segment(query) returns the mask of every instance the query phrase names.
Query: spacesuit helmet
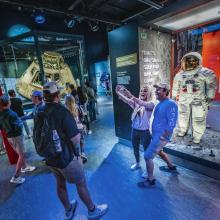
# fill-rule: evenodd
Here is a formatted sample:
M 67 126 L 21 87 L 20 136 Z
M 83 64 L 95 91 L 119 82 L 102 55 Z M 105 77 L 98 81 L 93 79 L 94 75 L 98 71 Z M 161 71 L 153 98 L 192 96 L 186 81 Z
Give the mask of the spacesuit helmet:
M 201 60 L 202 58 L 200 54 L 196 52 L 191 52 L 193 53 L 189 53 L 184 56 L 181 61 L 181 65 L 183 70 L 186 71 L 191 71 L 197 68 L 201 65 Z

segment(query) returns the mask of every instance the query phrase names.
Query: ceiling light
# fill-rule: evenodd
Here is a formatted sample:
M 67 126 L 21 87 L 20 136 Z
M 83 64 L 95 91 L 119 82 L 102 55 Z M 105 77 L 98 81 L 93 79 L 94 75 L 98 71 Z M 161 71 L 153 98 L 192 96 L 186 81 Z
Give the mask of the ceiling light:
M 138 1 L 147 5 L 151 7 L 156 9 L 160 9 L 164 7 L 163 6 L 154 2 L 155 1 L 147 0 L 138 0 Z
M 219 0 L 215 0 L 208 3 L 179 14 L 176 15 L 160 21 L 154 24 L 174 31 L 193 26 L 205 22 L 214 20 L 220 18 L 219 9 L 220 5 L 220 1 Z
M 34 17 L 34 21 L 38 24 L 42 24 L 45 23 L 46 20 L 43 10 L 39 9 L 35 10 L 34 10 L 32 15 L 30 15 Z
M 73 28 L 75 26 L 76 20 L 74 19 L 64 19 L 64 21 L 67 27 L 69 28 Z
M 89 23 L 90 29 L 94 32 L 98 31 L 99 29 L 98 22 L 92 22 L 90 21 Z

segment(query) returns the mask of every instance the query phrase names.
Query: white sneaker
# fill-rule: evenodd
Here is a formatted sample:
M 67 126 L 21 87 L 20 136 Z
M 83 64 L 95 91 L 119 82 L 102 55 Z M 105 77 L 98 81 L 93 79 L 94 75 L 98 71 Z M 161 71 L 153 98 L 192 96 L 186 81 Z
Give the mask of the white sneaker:
M 10 181 L 10 183 L 19 184 L 21 184 L 25 182 L 25 178 L 20 177 L 20 176 L 16 178 L 17 177 L 13 176 Z
M 71 209 L 70 210 L 65 212 L 65 215 L 64 220 L 71 220 L 74 216 L 77 206 L 77 201 L 76 200 L 72 200 L 71 203 Z
M 93 133 L 92 132 L 90 129 L 88 132 L 89 135 Z
M 133 164 L 130 168 L 130 170 L 134 171 L 135 170 L 142 168 L 141 167 L 139 163 L 137 163 Z
M 146 171 L 142 173 L 142 178 L 147 179 L 148 176 Z
M 88 211 L 88 219 L 94 219 L 99 218 L 106 214 L 108 210 L 108 205 L 106 204 L 100 204 L 102 205 L 97 205 L 95 206 L 95 210 L 93 211 Z
M 21 173 L 30 172 L 34 171 L 36 168 L 37 167 L 28 165 L 24 168 L 25 169 L 21 168 Z

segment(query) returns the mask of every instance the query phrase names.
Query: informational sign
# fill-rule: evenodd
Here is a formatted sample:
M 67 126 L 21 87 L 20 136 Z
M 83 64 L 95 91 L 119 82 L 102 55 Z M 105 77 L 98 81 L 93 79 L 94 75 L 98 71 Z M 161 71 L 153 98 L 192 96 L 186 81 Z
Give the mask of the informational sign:
M 119 68 L 117 67 L 122 67 L 126 66 L 133 65 L 137 64 L 137 53 L 134 53 L 129 55 L 118 57 L 116 59 L 116 67 Z
M 141 28 L 139 26 L 139 54 L 140 82 L 141 86 L 147 85 L 151 86 L 158 82 L 162 81 L 168 83 L 170 82 L 170 65 L 171 55 L 170 57 L 171 51 L 171 37 L 169 34 L 163 33 L 157 31 Z
M 142 55 L 143 71 L 143 75 L 142 77 L 144 84 L 153 85 L 156 81 L 160 80 L 159 74 L 160 72 L 160 62 L 159 58 L 156 57 L 156 55 L 155 51 L 143 50 L 142 51 Z
M 129 77 L 131 76 L 127 74 L 127 71 L 123 71 L 121 72 L 117 72 L 117 84 L 125 85 L 129 85 L 131 77 Z

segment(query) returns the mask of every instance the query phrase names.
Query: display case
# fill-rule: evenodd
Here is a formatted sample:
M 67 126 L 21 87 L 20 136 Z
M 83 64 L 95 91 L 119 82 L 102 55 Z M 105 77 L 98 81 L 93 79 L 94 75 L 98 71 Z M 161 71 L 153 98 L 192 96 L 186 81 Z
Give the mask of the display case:
M 26 33 L 0 41 L 1 50 L 0 53 L 0 77 L 2 82 L 4 82 L 6 90 L 11 89 L 15 89 L 18 94 L 23 98 L 30 99 L 33 90 L 41 90 L 43 83 L 53 80 L 57 82 L 59 86 L 63 87 L 62 92 L 64 95 L 67 91 L 66 90 L 69 84 L 79 85 L 84 77 L 87 77 L 87 72 L 85 63 L 84 42 L 84 37 L 80 35 L 74 35 L 57 33 L 36 31 L 32 31 L 27 33 Z
M 179 109 L 179 120 L 171 143 L 167 147 L 167 151 L 174 155 L 197 163 L 197 164 L 206 166 L 220 170 L 220 91 L 219 87 L 220 65 L 220 23 L 216 22 L 208 25 L 198 26 L 195 28 L 177 32 L 173 34 L 172 41 L 172 71 L 171 76 L 172 96 L 174 99 L 177 95 L 177 101 Z M 194 56 L 197 52 L 201 55 L 201 62 L 196 66 L 196 60 Z M 178 82 L 178 92 L 175 87 Z

